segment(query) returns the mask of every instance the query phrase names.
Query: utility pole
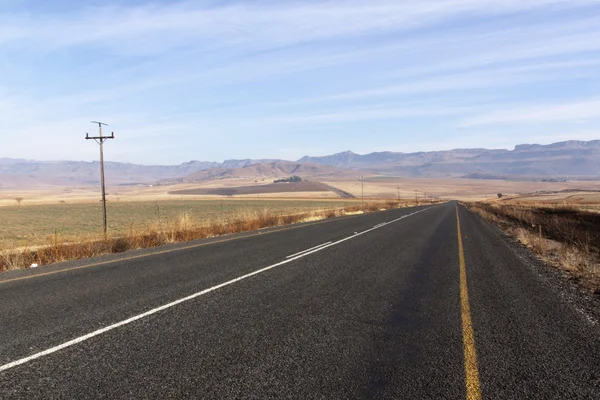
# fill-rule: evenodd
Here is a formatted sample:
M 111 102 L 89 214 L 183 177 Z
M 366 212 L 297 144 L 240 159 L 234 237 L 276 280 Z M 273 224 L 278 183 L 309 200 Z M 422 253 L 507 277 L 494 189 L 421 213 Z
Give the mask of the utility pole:
M 415 189 L 415 202 L 417 206 L 418 204 L 418 191 L 419 190 Z
M 400 198 L 400 187 L 397 187 L 397 199 L 399 202 Z
M 104 164 L 104 160 L 103 145 L 106 140 L 110 139 L 114 139 L 114 132 L 111 133 L 111 136 L 103 136 L 102 126 L 107 126 L 107 124 L 101 122 L 95 121 L 91 122 L 99 125 L 99 136 L 95 137 L 91 136 L 86 132 L 86 140 L 95 140 L 99 144 L 100 148 L 100 156 L 101 178 L 102 197 L 103 215 L 103 219 L 104 235 L 106 239 L 108 231 L 107 228 L 107 219 L 106 198 L 105 183 Z
M 364 177 L 362 176 L 360 176 L 361 186 L 361 204 L 364 204 Z

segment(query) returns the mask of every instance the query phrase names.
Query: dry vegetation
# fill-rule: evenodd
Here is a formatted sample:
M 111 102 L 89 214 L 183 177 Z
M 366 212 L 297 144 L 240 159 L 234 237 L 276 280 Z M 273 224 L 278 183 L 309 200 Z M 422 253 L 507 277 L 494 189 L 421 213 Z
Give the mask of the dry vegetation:
M 361 197 L 364 189 L 364 196 L 369 199 L 384 198 L 412 198 L 416 195 L 420 198 L 434 198 L 457 199 L 468 201 L 480 201 L 493 199 L 499 191 L 508 196 L 525 196 L 520 194 L 529 193 L 531 197 L 552 196 L 539 194 L 545 192 L 557 192 L 553 197 L 560 198 L 577 195 L 574 191 L 583 189 L 600 191 L 600 181 L 539 182 L 525 181 L 443 178 L 406 178 L 385 176 L 365 176 L 364 187 L 355 176 L 353 178 L 335 177 L 319 179 L 319 182 L 350 193 L 357 197 Z M 108 186 L 108 192 L 110 201 L 137 202 L 180 200 L 195 200 L 220 199 L 221 196 L 207 194 L 179 196 L 168 193 L 183 190 L 226 189 L 231 190 L 246 186 L 269 185 L 274 179 L 258 178 L 230 178 L 189 184 L 180 184 L 165 186 L 147 186 L 143 185 L 125 186 Z M 23 197 L 22 204 L 27 206 L 36 205 L 90 203 L 97 202 L 100 196 L 99 187 L 52 187 L 25 189 L 0 189 L 0 207 L 17 205 L 16 197 Z M 340 199 L 329 187 L 320 192 L 290 192 L 247 194 L 234 194 L 233 198 L 260 199 L 272 198 L 317 199 Z M 600 192 L 596 192 L 596 203 L 600 203 Z M 565 189 L 572 193 L 559 193 Z
M 224 196 L 245 195 L 268 194 L 275 194 L 301 192 L 325 192 L 329 190 L 326 186 L 317 182 L 303 181 L 292 183 L 273 183 L 250 186 L 231 187 L 211 188 L 196 188 L 171 191 L 168 194 L 179 195 L 209 195 Z
M 305 200 L 266 200 L 244 199 L 198 200 L 187 200 L 153 201 L 115 201 L 112 197 L 108 203 L 109 231 L 112 235 L 121 236 L 128 234 L 132 231 L 147 231 L 154 225 L 163 225 L 178 219 L 182 215 L 187 215 L 199 223 L 228 220 L 242 214 L 250 214 L 261 212 L 277 215 L 300 213 L 345 206 L 353 203 L 339 199 Z M 101 203 L 89 203 L 32 205 L 0 207 L 0 248 L 28 247 L 48 244 L 50 237 L 53 242 L 58 235 L 58 242 L 78 240 L 82 237 L 93 237 L 102 231 Z
M 191 184 L 181 184 L 153 186 L 145 185 L 118 186 L 112 185 L 107 186 L 108 196 L 111 201 L 136 202 L 182 200 L 182 196 L 173 195 L 168 192 L 183 190 L 206 189 L 226 189 L 250 186 L 265 185 L 273 182 L 273 179 L 222 179 Z M 0 188 L 0 207 L 17 205 L 16 197 L 23 197 L 22 205 L 74 204 L 91 203 L 97 202 L 100 197 L 100 186 L 83 186 L 81 187 L 55 187 L 11 189 L 7 188 Z M 269 198 L 284 198 L 304 199 L 327 198 L 335 199 L 339 196 L 326 188 L 319 192 L 312 191 L 308 192 L 276 193 L 258 193 L 247 195 L 236 195 L 232 197 Z M 204 194 L 194 196 L 186 195 L 185 200 L 194 199 L 198 200 L 219 199 L 223 197 L 219 195 Z
M 122 232 L 104 239 L 93 235 L 62 236 L 50 235 L 46 237 L 46 242 L 35 246 L 27 245 L 19 248 L 9 247 L 0 252 L 0 270 L 27 268 L 33 264 L 44 265 L 62 261 L 75 260 L 105 254 L 123 252 L 132 249 L 156 247 L 164 244 L 188 241 L 192 240 L 291 224 L 300 222 L 311 221 L 358 213 L 378 211 L 382 209 L 405 207 L 414 205 L 413 201 L 390 201 L 358 202 L 346 202 L 341 205 L 331 202 L 322 204 L 318 209 L 313 203 L 311 208 L 304 207 L 304 211 L 288 207 L 288 213 L 266 208 L 233 212 L 221 217 L 200 218 L 185 210 L 175 217 L 163 218 L 157 216 L 152 223 L 137 226 L 133 223 L 127 232 Z M 294 203 L 287 202 L 288 206 Z
M 440 178 L 410 178 L 375 176 L 365 177 L 364 188 L 357 179 L 351 180 L 338 179 L 334 180 L 322 180 L 327 184 L 351 193 L 359 198 L 364 190 L 365 197 L 394 198 L 399 194 L 401 198 L 433 198 L 456 199 L 468 201 L 482 201 L 495 198 L 498 192 L 508 195 L 517 195 L 521 193 L 544 192 L 559 192 L 565 190 L 600 190 L 600 181 L 539 182 L 529 181 L 496 180 L 474 179 Z
M 467 207 L 487 220 L 492 222 L 517 239 L 546 261 L 566 271 L 584 286 L 598 292 L 600 288 L 600 214 L 583 209 L 576 205 L 564 203 L 505 202 L 467 203 Z

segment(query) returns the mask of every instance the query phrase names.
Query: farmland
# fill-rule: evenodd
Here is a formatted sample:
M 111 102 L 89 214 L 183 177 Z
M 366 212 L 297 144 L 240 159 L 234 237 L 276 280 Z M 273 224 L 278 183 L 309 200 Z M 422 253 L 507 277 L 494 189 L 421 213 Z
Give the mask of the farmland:
M 332 186 L 327 185 L 319 182 L 310 181 L 292 182 L 282 182 L 258 185 L 231 187 L 221 187 L 213 188 L 199 187 L 180 190 L 170 191 L 169 194 L 176 195 L 201 195 L 224 196 L 236 196 L 253 195 L 268 194 L 280 196 L 283 194 L 303 195 L 313 193 L 317 194 L 329 192 L 332 197 L 337 196 L 344 198 L 350 198 L 354 197 L 349 193 Z
M 351 201 L 338 199 L 326 200 L 270 200 L 225 199 L 221 200 L 174 200 L 119 202 L 108 202 L 109 232 L 113 235 L 128 234 L 132 231 L 142 231 L 177 219 L 186 218 L 199 223 L 225 220 L 242 215 L 263 212 L 276 215 L 311 212 L 321 209 L 329 209 L 351 204 Z M 102 223 L 101 204 L 97 203 L 54 204 L 0 207 L 0 248 L 5 248 L 42 245 L 56 241 L 67 241 L 75 237 L 97 237 L 102 231 Z
M 179 195 L 209 195 L 230 196 L 237 195 L 260 194 L 267 194 L 295 192 L 321 192 L 329 190 L 325 185 L 316 182 L 312 182 L 302 181 L 304 182 L 290 183 L 273 183 L 260 185 L 250 186 L 211 188 L 198 188 L 179 190 L 169 192 L 170 194 Z

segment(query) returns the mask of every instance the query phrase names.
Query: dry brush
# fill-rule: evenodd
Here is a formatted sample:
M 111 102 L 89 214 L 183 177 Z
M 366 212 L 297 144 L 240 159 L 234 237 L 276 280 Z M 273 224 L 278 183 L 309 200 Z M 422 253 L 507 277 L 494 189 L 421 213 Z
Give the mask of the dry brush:
M 509 234 L 517 239 L 546 261 L 567 271 L 570 275 L 584 286 L 595 291 L 600 291 L 600 214 L 583 210 L 573 205 L 560 204 L 556 205 L 542 204 L 505 204 L 501 202 L 489 203 L 478 202 L 465 204 L 469 209 L 475 212 L 485 219 L 496 224 Z
M 105 254 L 118 253 L 133 249 L 149 248 L 171 243 L 175 243 L 261 229 L 330 218 L 356 213 L 373 212 L 385 209 L 413 206 L 415 202 L 407 201 L 378 201 L 320 210 L 283 215 L 271 212 L 267 209 L 249 212 L 244 212 L 222 219 L 214 219 L 210 221 L 199 221 L 190 214 L 184 212 L 177 217 L 168 221 L 159 221 L 149 226 L 137 228 L 132 224 L 128 234 L 105 238 L 91 236 L 67 237 L 49 236 L 47 245 L 14 249 L 5 249 L 0 252 L 0 271 L 27 268 L 34 264 L 43 265 L 92 257 Z

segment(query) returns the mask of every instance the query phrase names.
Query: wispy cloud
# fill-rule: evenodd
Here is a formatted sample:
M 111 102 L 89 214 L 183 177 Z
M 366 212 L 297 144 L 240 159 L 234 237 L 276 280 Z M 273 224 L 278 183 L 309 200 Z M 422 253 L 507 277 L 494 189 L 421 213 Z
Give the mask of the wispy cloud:
M 575 4 L 593 4 L 594 0 L 530 0 L 526 1 L 508 0 L 500 2 L 492 0 L 425 0 L 419 1 L 359 1 L 316 3 L 304 2 L 275 2 L 233 3 L 222 6 L 215 6 L 192 1 L 127 7 L 112 5 L 101 7 L 78 7 L 74 13 L 45 13 L 32 18 L 31 13 L 12 13 L 1 18 L 0 42 L 22 40 L 41 45 L 49 50 L 69 46 L 99 44 L 136 51 L 158 52 L 193 44 L 203 47 L 242 45 L 258 48 L 287 45 L 356 35 L 413 29 L 434 24 L 459 16 L 491 15 L 517 12 L 547 6 L 571 6 Z
M 596 0 L 430 0 L 243 2 L 137 2 L 131 4 L 105 3 L 92 7 L 83 3 L 66 6 L 37 2 L 4 4 L 0 19 L 0 67 L 0 112 L 4 118 L 0 131 L 0 156 L 19 156 L 25 151 L 41 159 L 54 142 L 33 140 L 42 132 L 57 131 L 76 137 L 87 128 L 89 119 L 105 118 L 121 133 L 118 149 L 110 153 L 122 159 L 153 160 L 148 151 L 142 153 L 134 142 L 138 136 L 148 136 L 147 149 L 185 147 L 182 151 L 166 150 L 160 153 L 164 160 L 182 161 L 188 158 L 270 157 L 278 149 L 311 149 L 312 145 L 285 142 L 286 134 L 301 142 L 319 134 L 329 144 L 318 147 L 324 151 L 336 151 L 354 144 L 356 151 L 379 146 L 416 148 L 433 144 L 473 141 L 473 147 L 496 143 L 500 130 L 504 141 L 527 141 L 526 134 L 536 138 L 535 128 L 548 130 L 547 121 L 580 124 L 573 132 L 592 132 L 598 117 L 597 85 L 600 62 L 600 6 Z M 58 143 L 52 158 L 94 157 L 95 153 L 82 151 L 71 139 Z M 369 140 L 346 143 L 348 136 L 359 138 L 364 130 L 371 132 Z M 515 127 L 524 125 L 532 128 L 526 132 Z
M 531 123 L 557 121 L 585 122 L 588 120 L 600 119 L 600 99 L 591 99 L 587 100 L 560 104 L 553 104 L 530 106 L 523 104 L 517 107 L 499 110 L 468 119 L 460 126 L 468 127 L 497 124 L 522 123 Z

